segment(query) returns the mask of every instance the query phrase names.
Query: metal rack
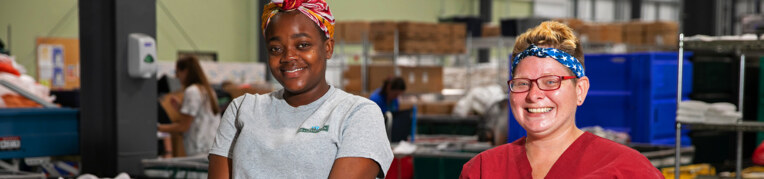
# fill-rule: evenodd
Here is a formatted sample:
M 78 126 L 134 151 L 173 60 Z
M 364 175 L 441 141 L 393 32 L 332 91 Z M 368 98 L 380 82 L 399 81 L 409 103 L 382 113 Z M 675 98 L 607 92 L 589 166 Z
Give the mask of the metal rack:
M 714 51 L 712 52 L 735 54 L 740 56 L 740 62 L 738 108 L 738 112 L 743 113 L 744 80 L 745 72 L 745 52 L 760 51 L 764 50 L 764 40 L 729 40 L 707 41 L 692 41 L 684 42 L 684 35 L 680 33 L 679 40 L 678 75 L 677 104 L 677 110 L 679 110 L 679 105 L 681 101 L 682 79 L 682 70 L 684 43 L 686 43 L 688 49 L 697 50 Z M 717 124 L 713 123 L 685 122 L 676 121 L 675 164 L 675 176 L 679 176 L 680 170 L 679 171 L 680 164 L 679 159 L 681 140 L 681 130 L 684 125 L 689 128 L 700 130 L 737 131 L 736 156 L 736 178 L 741 178 L 742 162 L 742 133 L 747 132 L 764 131 L 764 122 L 743 122 L 740 118 L 734 123 Z
M 392 57 L 392 65 L 394 66 L 395 74 L 400 77 L 401 73 L 398 67 L 398 59 L 402 56 L 413 56 L 417 57 L 426 56 L 437 56 L 441 57 L 450 56 L 454 56 L 457 61 L 466 60 L 465 66 L 466 65 L 468 73 L 468 79 L 473 66 L 472 62 L 470 59 L 471 53 L 471 49 L 490 48 L 496 48 L 499 50 L 496 57 L 498 59 L 508 59 L 503 56 L 505 47 L 511 47 L 515 41 L 515 37 L 480 37 L 476 38 L 469 35 L 465 38 L 466 52 L 462 54 L 429 54 L 425 53 L 419 54 L 400 53 L 400 42 L 398 29 L 394 30 L 394 41 L 393 52 L 371 53 L 372 49 L 372 45 L 368 33 L 363 33 L 361 43 L 348 43 L 343 40 L 339 40 L 339 57 L 342 59 L 340 65 L 343 69 L 346 65 L 347 55 L 345 51 L 345 47 L 350 44 L 362 46 L 361 59 L 361 68 L 362 92 L 366 93 L 370 92 L 366 88 L 368 85 L 368 75 L 367 66 L 371 63 L 369 59 L 376 56 Z M 500 61 L 497 64 L 497 71 L 501 71 L 502 66 L 506 66 Z M 497 77 L 497 83 L 501 84 L 505 82 Z M 468 83 L 465 90 L 469 90 L 470 85 Z M 469 80 L 465 81 L 469 83 Z

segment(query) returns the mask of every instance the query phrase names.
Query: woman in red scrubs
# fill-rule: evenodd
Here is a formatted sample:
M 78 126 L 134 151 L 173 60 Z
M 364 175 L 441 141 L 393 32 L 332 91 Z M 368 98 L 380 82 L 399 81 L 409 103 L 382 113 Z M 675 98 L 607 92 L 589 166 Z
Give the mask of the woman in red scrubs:
M 662 174 L 640 153 L 628 147 L 580 130 L 575 124 L 576 107 L 583 104 L 589 88 L 589 79 L 585 76 L 582 47 L 570 28 L 562 23 L 548 21 L 518 36 L 513 50 L 512 79 L 508 83 L 510 90 L 510 105 L 515 119 L 527 132 L 527 136 L 510 143 L 482 152 L 464 165 L 460 178 L 663 178 Z

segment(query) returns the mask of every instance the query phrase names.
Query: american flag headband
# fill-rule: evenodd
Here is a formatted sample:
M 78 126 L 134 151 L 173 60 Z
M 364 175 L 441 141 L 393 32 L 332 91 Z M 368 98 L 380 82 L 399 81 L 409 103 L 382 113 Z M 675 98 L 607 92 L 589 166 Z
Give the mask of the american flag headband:
M 511 67 L 511 71 L 514 72 L 514 70 L 521 60 L 529 56 L 535 56 L 540 58 L 544 58 L 549 57 L 554 59 L 571 70 L 576 76 L 578 78 L 585 76 L 585 72 L 582 64 L 576 58 L 569 54 L 561 50 L 553 48 L 541 48 L 533 44 L 531 44 L 528 48 L 517 55 L 514 59 Z

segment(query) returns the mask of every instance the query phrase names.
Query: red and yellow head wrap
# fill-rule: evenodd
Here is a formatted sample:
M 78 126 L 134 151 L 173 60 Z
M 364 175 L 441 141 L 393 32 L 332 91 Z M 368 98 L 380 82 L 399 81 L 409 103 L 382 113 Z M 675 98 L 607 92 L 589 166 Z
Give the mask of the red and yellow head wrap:
M 265 29 L 273 16 L 281 11 L 285 11 L 298 10 L 304 14 L 317 24 L 320 29 L 324 32 L 327 38 L 333 38 L 335 20 L 325 0 L 271 0 L 264 8 L 261 23 L 262 21 L 261 28 L 265 34 Z

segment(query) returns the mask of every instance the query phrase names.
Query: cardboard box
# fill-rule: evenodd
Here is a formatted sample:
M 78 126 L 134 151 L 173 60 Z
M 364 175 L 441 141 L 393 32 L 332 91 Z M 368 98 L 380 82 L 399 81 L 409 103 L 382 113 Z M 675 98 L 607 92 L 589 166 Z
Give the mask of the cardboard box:
M 602 38 L 601 32 L 601 28 L 599 24 L 586 24 L 581 27 L 581 28 L 579 32 L 579 38 L 584 42 L 594 43 L 598 43 L 601 42 Z
M 394 38 L 391 34 L 389 37 L 383 38 L 379 38 L 372 41 L 372 45 L 374 50 L 377 52 L 385 52 L 392 53 L 394 49 Z
M 466 37 L 466 24 L 462 23 L 448 23 L 451 27 L 450 26 L 451 32 L 451 36 L 453 37 L 457 37 L 462 38 Z
M 678 24 L 675 22 L 657 21 L 659 22 L 654 22 L 646 24 L 645 33 L 645 43 L 651 45 L 659 45 L 676 46 L 678 43 Z
M 451 30 L 452 26 L 450 24 L 444 23 L 437 23 L 439 24 L 435 24 L 434 27 L 435 38 L 445 38 L 451 36 Z
M 497 37 L 501 36 L 501 31 L 499 26 L 493 25 L 484 25 L 482 29 L 482 37 Z
M 466 53 L 466 41 L 465 37 L 454 37 L 451 42 L 450 45 L 451 43 L 450 53 L 455 54 L 461 54 Z
M 406 81 L 407 87 L 406 93 L 440 93 L 443 88 L 443 68 L 439 66 L 418 66 L 416 67 L 400 67 L 401 73 L 401 77 Z
M 410 67 L 400 66 L 398 67 L 401 72 L 401 76 L 406 83 L 407 88 L 406 93 L 440 93 L 443 88 L 443 68 L 439 66 L 424 66 Z M 379 88 L 382 86 L 384 80 L 395 75 L 395 71 L 392 65 L 370 65 L 366 68 L 368 69 L 367 85 L 366 89 L 370 92 Z M 363 89 L 361 78 L 361 69 L 360 65 L 350 65 L 343 73 L 344 90 L 355 94 L 359 94 Z
M 361 69 L 360 65 L 349 65 L 345 71 L 344 70 L 342 75 L 343 79 L 342 81 L 343 85 L 343 89 L 347 92 L 355 94 L 359 94 L 363 90 L 362 86 L 361 75 Z
M 337 22 L 335 24 L 334 31 L 334 35 L 335 43 L 339 44 L 340 41 L 345 40 L 344 33 L 344 31 L 345 23 Z
M 180 116 L 179 108 L 175 107 L 175 105 L 180 105 L 183 99 L 184 93 L 183 91 L 176 91 L 167 94 L 159 98 L 160 106 L 164 109 L 167 114 L 169 119 L 173 122 L 176 122 L 181 119 L 181 114 Z M 186 156 L 185 149 L 183 143 L 183 133 L 171 132 L 172 157 L 182 157 Z
M 423 25 L 420 24 L 422 23 L 414 22 L 400 22 L 397 27 L 399 36 L 399 39 L 409 39 L 413 40 L 418 39 L 422 39 L 423 37 L 422 32 L 423 34 L 422 29 Z
M 461 54 L 466 52 L 466 24 L 462 23 L 450 23 L 451 35 L 451 39 L 449 51 L 450 54 Z
M 646 23 L 637 21 L 633 21 L 623 25 L 623 39 L 625 43 L 632 45 L 644 45 L 645 43 L 645 33 Z
M 452 101 L 439 101 L 437 102 L 430 102 L 422 104 L 420 108 L 418 109 L 422 109 L 422 114 L 437 115 L 451 115 L 456 104 L 456 102 Z
M 395 32 L 397 28 L 397 23 L 392 21 L 376 21 L 370 23 L 370 36 L 373 47 L 374 50 L 378 52 L 385 52 L 392 53 L 394 49 Z
M 367 66 L 367 85 L 365 88 L 362 84 L 361 67 L 360 65 L 349 65 L 347 69 L 343 73 L 343 81 L 345 90 L 354 94 L 359 94 L 365 89 L 370 92 L 382 86 L 383 81 L 388 77 L 394 75 L 394 71 L 393 66 L 387 65 L 371 65 Z
M 585 22 L 575 18 L 564 18 L 562 19 L 555 19 L 553 20 L 564 24 L 565 24 L 572 29 L 577 32 L 581 30 L 586 26 Z
M 603 24 L 600 32 L 601 32 L 602 36 L 600 36 L 601 38 L 601 42 L 610 43 L 623 43 L 623 24 L 617 23 L 612 23 L 608 24 Z
M 397 28 L 397 22 L 389 21 L 376 21 L 370 23 L 370 32 L 371 36 L 375 39 L 379 36 L 392 36 Z
M 367 88 L 369 92 L 371 92 L 381 87 L 382 87 L 384 80 L 395 75 L 395 72 L 393 66 L 389 65 L 369 65 L 368 68 L 368 88 Z
M 361 21 L 346 21 L 344 22 L 340 22 L 342 27 L 342 39 L 347 43 L 361 43 L 364 38 L 364 35 L 367 35 L 367 39 L 371 39 L 369 35 L 368 37 L 370 27 L 370 23 L 369 22 Z

